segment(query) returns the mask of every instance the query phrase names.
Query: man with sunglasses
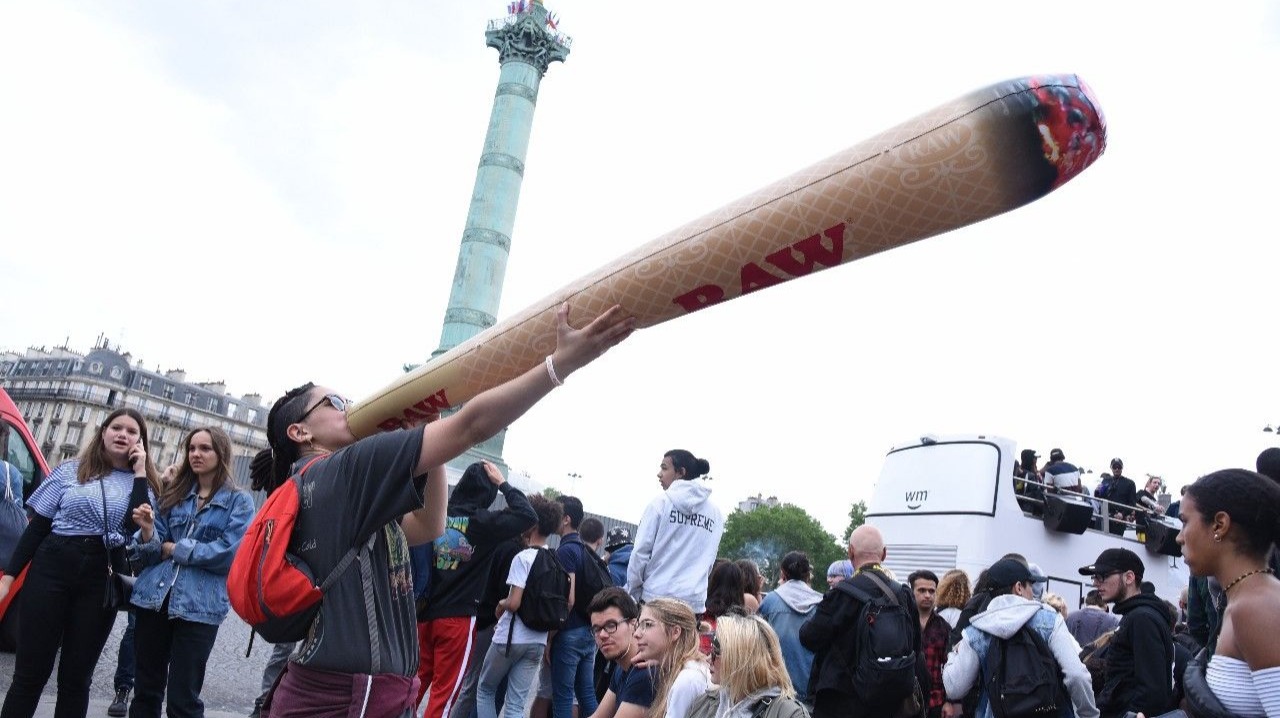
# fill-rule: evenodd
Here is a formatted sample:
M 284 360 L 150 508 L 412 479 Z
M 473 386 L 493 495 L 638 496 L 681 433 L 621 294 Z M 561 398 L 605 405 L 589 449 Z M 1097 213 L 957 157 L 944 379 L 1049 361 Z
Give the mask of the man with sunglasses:
M 651 673 L 644 668 L 633 665 L 637 650 L 634 640 L 634 627 L 639 615 L 639 607 L 623 588 L 608 587 L 596 594 L 589 605 L 590 629 L 600 653 L 609 661 L 609 687 L 591 718 L 644 718 L 653 700 L 654 687 Z
M 1103 601 L 1114 604 L 1114 612 L 1122 617 L 1109 646 L 1105 661 L 1104 684 L 1097 701 L 1102 718 L 1118 717 L 1130 712 L 1141 712 L 1148 716 L 1160 715 L 1174 708 L 1174 654 L 1171 619 L 1162 599 L 1141 590 L 1145 567 L 1138 555 L 1128 549 L 1112 548 L 1103 551 L 1094 563 L 1079 569 L 1081 575 L 1090 576 Z

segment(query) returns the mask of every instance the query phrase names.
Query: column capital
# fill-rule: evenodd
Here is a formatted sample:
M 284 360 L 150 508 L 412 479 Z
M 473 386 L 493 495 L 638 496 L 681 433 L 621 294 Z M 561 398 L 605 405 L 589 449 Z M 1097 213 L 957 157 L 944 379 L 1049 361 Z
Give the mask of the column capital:
M 499 51 L 499 62 L 504 64 L 510 61 L 524 62 L 536 68 L 541 76 L 545 73 L 551 62 L 565 61 L 569 52 L 571 42 L 569 38 L 548 27 L 546 9 L 540 4 L 534 4 L 529 11 L 490 22 L 486 35 L 486 43 Z

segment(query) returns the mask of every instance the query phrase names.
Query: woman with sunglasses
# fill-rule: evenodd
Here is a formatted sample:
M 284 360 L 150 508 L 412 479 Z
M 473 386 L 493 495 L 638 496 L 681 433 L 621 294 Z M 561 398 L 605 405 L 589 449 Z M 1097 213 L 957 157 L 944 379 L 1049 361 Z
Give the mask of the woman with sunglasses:
M 7 574 L 0 578 L 0 601 L 6 596 L 15 577 L 30 563 L 30 569 L 20 597 L 22 614 L 13 678 L 0 713 L 3 718 L 31 718 L 60 652 L 56 718 L 70 718 L 86 715 L 93 671 L 116 619 L 116 610 L 104 608 L 105 585 L 110 571 L 126 569 L 123 546 L 134 529 L 130 508 L 151 501 L 158 488 L 157 473 L 146 452 L 148 444 L 146 420 L 134 409 L 119 409 L 108 415 L 78 457 L 56 467 L 30 496 L 31 519 L 14 551 Z
M 226 575 L 255 509 L 251 494 L 237 488 L 231 475 L 232 445 L 225 431 L 215 426 L 193 429 L 184 440 L 185 453 L 173 479 L 163 487 L 157 510 L 145 504 L 132 513 L 140 529 L 133 550 L 138 562 L 146 567 L 137 579 L 132 596 L 136 617 L 135 639 L 136 693 L 129 710 L 131 718 L 159 718 L 164 703 L 170 717 L 205 715 L 201 695 L 207 662 L 220 627 L 229 610 Z
M 1207 713 L 1253 718 L 1280 716 L 1280 644 L 1274 638 L 1280 622 L 1280 582 L 1268 566 L 1268 555 L 1280 538 L 1280 486 L 1262 475 L 1242 469 L 1228 469 L 1204 476 L 1189 486 L 1178 512 L 1183 527 L 1177 538 L 1189 571 L 1195 576 L 1213 576 L 1222 584 L 1227 603 L 1214 653 L 1205 666 L 1204 653 L 1185 673 L 1186 706 L 1192 716 Z
M 726 615 L 720 619 L 712 645 L 710 672 L 712 681 L 718 685 L 718 689 L 708 691 L 696 699 L 688 713 L 688 718 L 808 718 L 808 712 L 798 700 L 782 656 L 777 635 L 765 620 L 758 616 Z
M 559 309 L 556 348 L 547 360 L 506 383 L 477 395 L 455 413 L 423 425 L 356 440 L 346 420 L 347 401 L 331 390 L 308 383 L 290 391 L 274 403 L 267 420 L 268 449 L 260 453 L 250 465 L 254 486 L 269 492 L 299 471 L 302 502 L 293 537 L 298 557 L 319 577 L 327 577 L 351 547 L 370 546 L 356 563 L 370 565 L 367 573 L 353 568 L 337 578 L 323 600 L 319 614 L 264 705 L 264 717 L 344 715 L 349 707 L 368 718 L 412 716 L 417 690 L 415 675 L 419 654 L 408 546 L 424 544 L 443 534 L 447 491 L 443 464 L 511 424 L 572 373 L 591 362 L 633 332 L 636 322 L 615 305 L 580 330 L 569 326 L 567 304 Z
M 649 718 L 685 718 L 695 699 L 710 687 L 710 675 L 705 655 L 699 650 L 697 619 L 687 603 L 671 598 L 657 598 L 643 605 L 634 635 L 637 648 L 635 660 L 649 667 L 652 672 L 654 687 L 653 701 L 648 714 Z

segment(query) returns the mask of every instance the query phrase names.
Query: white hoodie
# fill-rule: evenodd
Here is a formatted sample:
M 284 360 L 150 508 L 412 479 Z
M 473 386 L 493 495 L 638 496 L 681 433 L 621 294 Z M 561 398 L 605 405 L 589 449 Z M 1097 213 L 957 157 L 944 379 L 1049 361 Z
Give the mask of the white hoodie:
M 628 568 L 628 591 L 635 599 L 645 601 L 665 597 L 681 600 L 689 604 L 696 614 L 704 612 L 709 573 L 717 555 L 724 522 L 722 511 L 710 501 L 711 486 L 703 479 L 676 481 L 647 507 L 640 522 Z
M 1080 648 L 1066 627 L 1061 615 L 1046 605 L 1011 594 L 1005 594 L 992 599 L 987 609 L 971 619 L 971 627 L 994 637 L 1008 639 L 1041 610 L 1054 611 L 1054 622 L 1048 645 L 1063 674 L 1063 681 L 1073 706 L 1076 718 L 1097 718 L 1099 714 L 1094 698 L 1090 674 L 1079 658 Z M 956 646 L 943 667 L 943 680 L 948 700 L 960 701 L 981 675 L 982 657 L 970 646 L 969 629 L 965 629 L 965 636 Z

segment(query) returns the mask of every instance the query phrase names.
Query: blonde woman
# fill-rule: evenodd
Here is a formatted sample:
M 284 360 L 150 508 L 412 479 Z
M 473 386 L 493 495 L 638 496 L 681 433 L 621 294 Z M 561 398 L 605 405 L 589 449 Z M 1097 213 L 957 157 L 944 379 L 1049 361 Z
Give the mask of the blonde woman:
M 757 616 L 726 615 L 720 619 L 712 646 L 710 669 L 712 679 L 720 688 L 705 693 L 696 700 L 687 714 L 688 718 L 808 718 L 808 713 L 798 700 L 783 659 L 777 635 L 765 620 Z
M 962 610 L 972 597 L 968 574 L 960 569 L 952 569 L 944 574 L 937 588 L 935 603 L 937 613 L 953 627 L 957 625 Z
M 696 617 L 690 607 L 683 601 L 667 598 L 659 598 L 650 601 L 643 606 L 635 632 L 637 650 L 636 661 L 645 663 L 653 673 L 654 697 L 648 714 L 648 718 L 686 718 L 692 703 L 712 685 L 706 659 L 699 649 Z

